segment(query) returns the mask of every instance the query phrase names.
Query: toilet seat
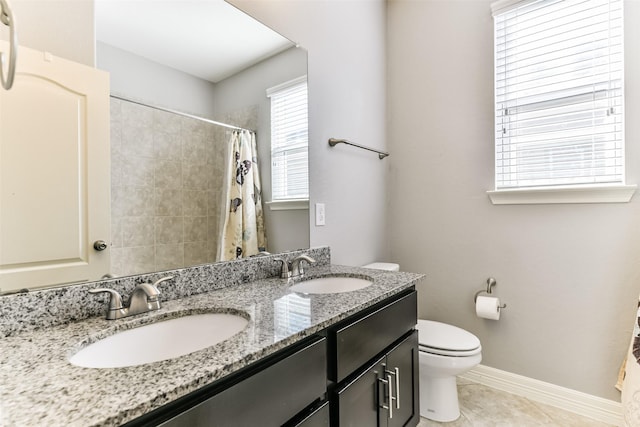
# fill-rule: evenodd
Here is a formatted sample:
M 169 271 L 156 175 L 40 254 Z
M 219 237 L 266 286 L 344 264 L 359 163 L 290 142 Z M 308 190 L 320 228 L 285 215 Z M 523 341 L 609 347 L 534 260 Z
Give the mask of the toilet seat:
M 452 351 L 435 348 L 424 346 L 419 346 L 419 351 L 432 354 L 441 356 L 456 357 L 465 357 L 474 356 L 481 353 L 481 347 L 476 348 L 478 349 L 467 351 Z
M 458 357 L 473 356 L 481 352 L 481 346 L 480 341 L 476 336 L 465 330 L 457 327 L 439 322 L 419 319 L 418 321 L 417 328 L 419 332 L 419 350 L 437 355 Z

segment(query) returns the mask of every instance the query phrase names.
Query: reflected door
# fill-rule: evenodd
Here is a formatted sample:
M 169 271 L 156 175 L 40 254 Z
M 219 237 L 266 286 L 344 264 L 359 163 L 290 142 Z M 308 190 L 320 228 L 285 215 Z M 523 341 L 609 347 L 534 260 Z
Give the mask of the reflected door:
M 109 181 L 109 78 L 107 73 L 41 52 L 20 47 L 15 83 L 10 91 L 0 90 L 0 291 L 97 279 L 109 271 L 110 213 Z

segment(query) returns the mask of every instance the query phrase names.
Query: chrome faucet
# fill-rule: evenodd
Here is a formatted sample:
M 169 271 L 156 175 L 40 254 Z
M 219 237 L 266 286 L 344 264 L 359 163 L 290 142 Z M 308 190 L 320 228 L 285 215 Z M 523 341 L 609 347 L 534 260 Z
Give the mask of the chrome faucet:
M 315 259 L 314 259 L 306 255 L 301 255 L 293 259 L 291 263 L 291 273 L 292 277 L 300 277 L 304 276 L 304 267 L 302 261 L 308 262 L 306 263 L 311 264 L 316 263 Z
M 289 263 L 285 259 L 281 258 L 277 258 L 273 260 L 283 263 L 282 265 L 280 277 L 285 279 L 304 276 L 304 267 L 302 261 L 312 264 L 316 262 L 314 259 L 306 255 L 300 255 L 295 258 Z
M 129 315 L 137 314 L 159 309 L 160 305 L 159 297 L 160 293 L 156 286 L 157 282 L 153 283 L 155 284 L 143 283 L 138 285 L 131 294 L 129 300 L 129 306 L 128 311 Z
M 121 296 L 117 291 L 106 288 L 101 288 L 89 290 L 90 293 L 109 293 L 110 297 L 109 306 L 106 317 L 107 320 L 114 320 L 147 312 L 160 309 L 160 299 L 159 301 L 160 292 L 157 286 L 162 282 L 175 278 L 172 276 L 168 276 L 155 281 L 153 284 L 147 283 L 138 284 L 129 297 L 129 306 L 124 308 Z
M 280 277 L 284 279 L 286 279 L 291 278 L 291 274 L 290 265 L 285 259 L 281 258 L 275 258 L 274 261 L 281 262 L 281 270 Z

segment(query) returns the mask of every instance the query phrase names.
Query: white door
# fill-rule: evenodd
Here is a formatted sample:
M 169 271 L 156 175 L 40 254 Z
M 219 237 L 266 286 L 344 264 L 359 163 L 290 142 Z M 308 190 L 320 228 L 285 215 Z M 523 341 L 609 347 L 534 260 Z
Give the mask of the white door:
M 15 83 L 10 91 L 0 90 L 0 291 L 98 279 L 109 271 L 110 222 L 109 77 L 108 73 L 42 52 L 19 47 Z M 94 249 L 94 242 L 101 240 L 107 242 L 107 248 L 101 251 Z M 0 44 L 0 51 L 7 51 L 6 45 Z

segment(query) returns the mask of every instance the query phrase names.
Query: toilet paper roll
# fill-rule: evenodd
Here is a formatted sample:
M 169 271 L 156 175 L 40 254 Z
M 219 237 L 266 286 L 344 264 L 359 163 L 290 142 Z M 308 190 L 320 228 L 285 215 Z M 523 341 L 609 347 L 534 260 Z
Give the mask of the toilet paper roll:
M 494 320 L 500 320 L 500 302 L 499 298 L 479 295 L 476 300 L 476 313 L 478 317 Z

